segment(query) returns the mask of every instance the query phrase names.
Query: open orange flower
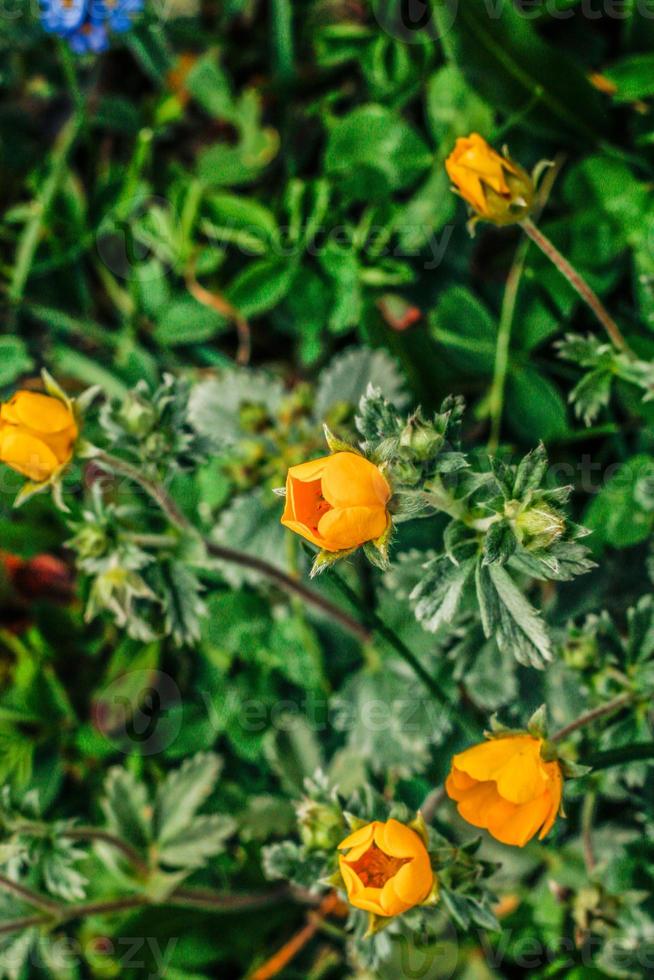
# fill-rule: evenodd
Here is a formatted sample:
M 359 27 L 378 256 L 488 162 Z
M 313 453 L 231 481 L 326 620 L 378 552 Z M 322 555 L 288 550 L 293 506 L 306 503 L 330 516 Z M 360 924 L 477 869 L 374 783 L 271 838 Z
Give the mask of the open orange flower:
M 543 839 L 552 827 L 560 810 L 563 779 L 559 761 L 545 762 L 541 756 L 542 739 L 526 734 L 518 734 L 491 739 L 454 756 L 451 772 L 446 782 L 446 790 L 450 798 L 456 801 L 459 814 L 475 827 L 487 829 L 493 837 L 505 844 L 523 846 L 540 831 L 539 838 Z
M 389 484 L 379 469 L 368 460 L 354 452 L 337 452 L 332 455 L 290 467 L 286 483 L 286 503 L 281 523 L 325 551 L 334 552 L 352 549 L 381 537 L 388 528 L 390 521 L 387 505 L 391 495 Z
M 57 398 L 44 394 L 24 390 L 18 392 L 6 403 L 0 407 L 0 460 L 29 479 L 39 483 L 48 480 L 59 470 L 70 462 L 78 435 L 78 427 L 73 413 L 65 403 Z
M 375 821 L 357 830 L 342 841 L 338 850 L 350 849 L 346 855 L 339 855 L 339 865 L 350 903 L 357 908 L 385 917 L 399 915 L 426 900 L 434 886 L 434 875 L 427 850 L 422 839 L 414 830 L 394 819 L 385 822 Z
M 508 224 L 520 221 L 527 217 L 533 203 L 534 185 L 529 175 L 511 159 L 498 153 L 476 132 L 469 136 L 457 139 L 454 149 L 445 162 L 447 173 L 458 192 L 471 206 L 478 216 L 497 224 Z

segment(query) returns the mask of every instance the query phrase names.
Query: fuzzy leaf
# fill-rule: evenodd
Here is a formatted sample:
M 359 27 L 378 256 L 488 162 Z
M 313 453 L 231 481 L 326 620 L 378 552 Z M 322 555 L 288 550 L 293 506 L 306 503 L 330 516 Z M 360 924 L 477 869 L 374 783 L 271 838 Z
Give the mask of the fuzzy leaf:
M 180 768 L 170 773 L 158 789 L 155 803 L 154 824 L 156 838 L 159 843 L 165 843 L 179 835 L 193 820 L 198 810 L 214 789 L 222 768 L 222 759 L 213 753 L 198 753 L 185 761 Z
M 476 579 L 477 592 L 484 632 L 487 637 L 494 635 L 501 650 L 510 651 L 521 664 L 540 668 L 553 659 L 550 637 L 540 615 L 530 604 L 512 580 L 504 568 L 497 565 L 485 566 L 480 561 L 477 565 Z

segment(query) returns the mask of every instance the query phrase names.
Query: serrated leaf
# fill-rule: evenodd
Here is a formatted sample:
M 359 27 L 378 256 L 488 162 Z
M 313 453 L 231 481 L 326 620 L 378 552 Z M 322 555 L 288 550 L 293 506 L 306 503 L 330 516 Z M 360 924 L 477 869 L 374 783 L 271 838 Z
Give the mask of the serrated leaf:
M 316 418 L 321 422 L 326 417 L 330 409 L 337 405 L 345 404 L 357 407 L 368 389 L 369 385 L 380 391 L 383 397 L 397 408 L 403 407 L 407 401 L 405 380 L 396 362 L 383 350 L 373 350 L 366 348 L 350 348 L 335 357 L 321 374 L 316 394 L 314 413 Z
M 261 405 L 273 416 L 279 408 L 284 394 L 282 385 L 274 378 L 258 371 L 232 369 L 222 372 L 218 377 L 204 381 L 193 387 L 189 399 L 188 414 L 191 425 L 203 436 L 218 446 L 223 446 L 242 437 L 243 433 L 239 416 L 240 408 L 245 404 Z
M 216 543 L 240 550 L 267 561 L 276 566 L 286 570 L 287 550 L 285 546 L 286 531 L 280 522 L 283 508 L 277 496 L 264 488 L 236 497 L 220 515 L 218 522 L 211 533 L 211 537 Z M 255 571 L 232 563 L 216 562 L 223 576 L 231 586 L 237 588 L 246 583 L 258 583 L 262 576 Z
M 109 771 L 105 780 L 104 789 L 105 794 L 101 804 L 108 827 L 112 832 L 137 848 L 145 848 L 151 839 L 151 818 L 149 810 L 148 795 L 145 785 L 141 783 L 127 770 L 121 767 L 113 767 Z
M 168 866 L 180 868 L 196 868 L 203 867 L 209 858 L 214 857 L 224 851 L 226 842 L 236 829 L 237 823 L 232 817 L 222 814 L 211 814 L 197 817 L 189 822 L 185 822 L 176 834 L 167 836 L 164 844 L 158 848 L 158 856 L 161 863 Z
M 553 657 L 551 642 L 547 629 L 538 612 L 534 609 L 515 584 L 504 568 L 498 565 L 485 566 L 479 561 L 476 574 L 477 592 L 484 632 L 487 638 L 494 635 L 501 650 L 510 652 L 521 664 L 542 669 Z
M 504 565 L 516 549 L 517 541 L 514 533 L 508 521 L 501 520 L 491 525 L 484 538 L 483 551 L 483 561 L 485 565 L 493 564 Z
M 520 501 L 528 491 L 539 487 L 547 469 L 548 461 L 547 453 L 543 444 L 539 442 L 539 445 L 525 456 L 518 465 L 513 486 L 513 496 Z
M 448 557 L 440 556 L 428 562 L 425 567 L 420 581 L 413 589 L 410 596 L 416 617 L 423 627 L 431 632 L 435 632 L 443 625 L 451 623 L 462 601 L 464 590 L 475 565 L 475 558 L 468 558 L 455 566 Z
M 276 726 L 267 732 L 263 743 L 264 753 L 269 764 L 280 779 L 284 788 L 291 793 L 298 793 L 302 791 L 304 780 L 312 776 L 323 765 L 323 757 L 321 748 L 315 733 L 308 720 L 299 715 L 287 714 L 278 717 Z
M 176 836 L 194 820 L 196 813 L 214 789 L 222 768 L 222 760 L 215 753 L 199 753 L 183 763 L 181 767 L 168 775 L 157 791 L 153 823 L 156 839 L 162 845 Z

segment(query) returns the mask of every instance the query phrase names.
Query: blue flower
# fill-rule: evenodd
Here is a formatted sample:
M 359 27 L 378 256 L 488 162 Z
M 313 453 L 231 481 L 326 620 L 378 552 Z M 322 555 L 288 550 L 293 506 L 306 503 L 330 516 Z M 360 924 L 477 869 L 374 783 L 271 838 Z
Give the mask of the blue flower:
M 119 33 L 127 31 L 131 28 L 134 16 L 141 12 L 144 4 L 144 0 L 90 0 L 89 13 L 90 20 L 94 23 L 107 23 L 112 31 Z
M 41 0 L 41 18 L 44 28 L 47 32 L 66 36 L 78 29 L 84 20 L 87 12 L 87 0 Z
M 71 49 L 75 54 L 98 53 L 104 51 L 109 47 L 109 38 L 106 26 L 102 24 L 95 24 L 87 22 L 67 37 L 68 42 Z

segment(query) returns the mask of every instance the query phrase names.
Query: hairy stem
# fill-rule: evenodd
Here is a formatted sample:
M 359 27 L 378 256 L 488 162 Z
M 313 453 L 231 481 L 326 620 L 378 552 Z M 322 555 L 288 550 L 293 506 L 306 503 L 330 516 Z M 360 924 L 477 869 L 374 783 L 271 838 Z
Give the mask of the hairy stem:
M 91 827 L 75 827 L 63 832 L 62 837 L 73 840 L 105 843 L 121 852 L 126 859 L 141 876 L 146 877 L 149 873 L 150 869 L 147 863 L 137 851 L 130 844 L 106 831 Z
M 48 923 L 50 921 L 47 916 L 41 915 L 34 915 L 21 917 L 11 920 L 6 920 L 0 924 L 0 935 L 4 935 L 22 931 L 22 930 Z
M 629 691 L 618 696 L 606 703 L 584 713 L 550 737 L 548 741 L 557 742 L 564 740 L 567 736 L 583 727 L 616 711 L 629 704 L 635 700 L 635 695 Z
M 211 557 L 247 568 L 258 573 L 286 592 L 319 610 L 363 642 L 369 642 L 371 633 L 358 621 L 320 594 L 307 587 L 295 578 L 256 556 L 217 544 L 204 537 L 204 544 Z M 159 506 L 173 526 L 184 533 L 198 535 L 198 531 L 186 517 L 161 484 L 149 479 L 134 466 L 111 454 L 102 451 L 93 458 L 96 463 L 113 472 L 124 476 L 139 485 Z
M 374 609 L 367 609 L 364 614 L 372 630 L 384 638 L 387 642 L 410 667 L 416 675 L 439 703 L 450 708 L 453 713 L 453 719 L 469 735 L 476 737 L 478 733 L 461 713 L 458 705 L 454 704 L 433 676 L 427 671 L 418 658 L 403 640 L 385 623 Z M 359 597 L 339 575 L 335 575 L 334 580 L 349 602 L 356 607 L 361 607 Z
M 587 304 L 606 331 L 614 346 L 621 351 L 632 353 L 618 325 L 608 312 L 598 296 L 570 263 L 558 250 L 554 245 L 535 225 L 531 220 L 527 219 L 520 224 L 526 234 L 541 250 L 550 260 L 567 280 L 583 301 Z
M 0 875 L 0 888 L 20 898 L 28 904 L 49 914 L 58 914 L 63 905 L 55 900 L 36 892 L 29 888 L 13 881 L 5 875 Z

